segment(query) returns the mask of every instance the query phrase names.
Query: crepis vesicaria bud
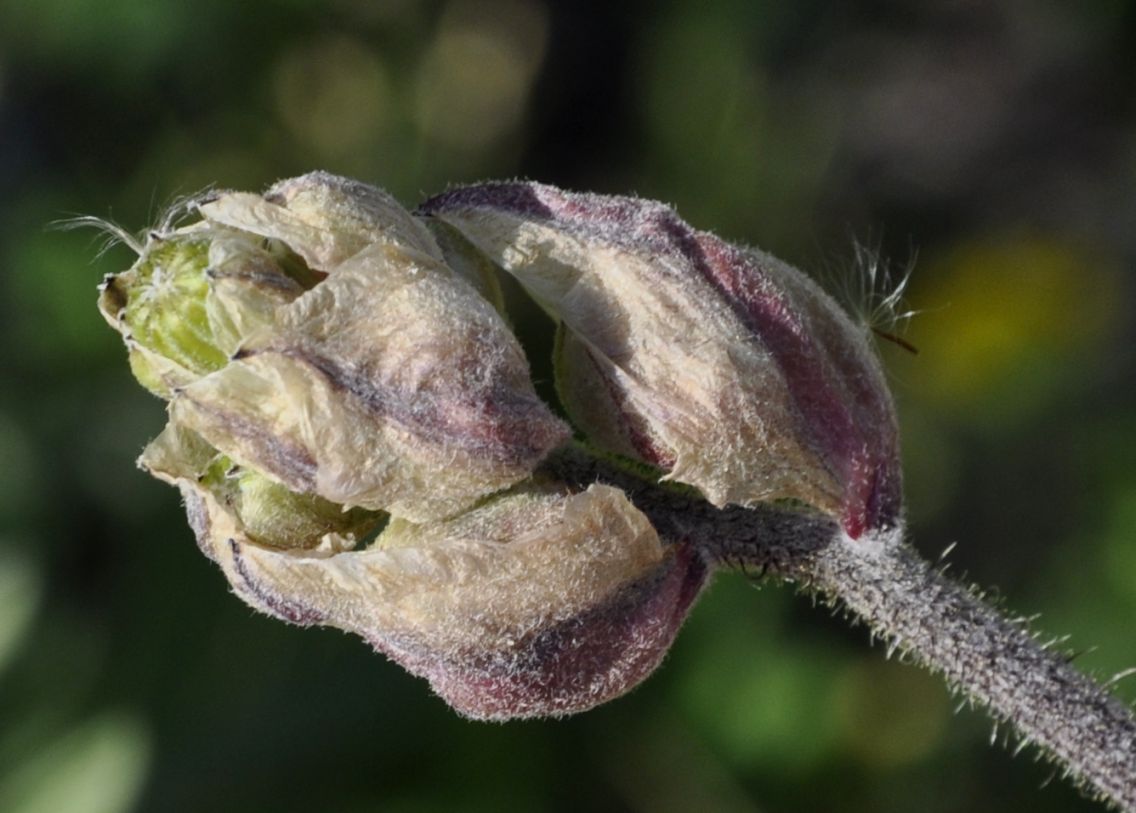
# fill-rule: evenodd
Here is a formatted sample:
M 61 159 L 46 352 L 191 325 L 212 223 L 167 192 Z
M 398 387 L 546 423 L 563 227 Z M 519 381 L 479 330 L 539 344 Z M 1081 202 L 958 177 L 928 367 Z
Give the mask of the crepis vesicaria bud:
M 418 222 L 378 189 L 318 173 L 279 183 L 263 195 L 224 193 L 192 205 L 197 222 L 152 233 L 134 267 L 105 281 L 99 306 L 109 322 L 124 335 L 140 382 L 169 402 L 170 422 L 139 459 L 144 470 L 180 488 L 200 547 L 223 571 L 237 594 L 254 607 L 293 623 L 331 625 L 356 633 L 430 683 L 456 710 L 480 718 L 556 715 L 582 710 L 629 690 L 660 662 L 703 583 L 708 568 L 686 544 L 664 544 L 644 515 L 617 489 L 599 484 L 574 490 L 535 473 L 540 459 L 567 439 L 567 430 L 535 396 L 523 354 L 502 319 L 494 266 L 457 231 L 438 221 Z
M 124 338 L 138 381 L 168 402 L 169 424 L 138 461 L 144 470 L 180 488 L 199 545 L 248 604 L 292 623 L 330 625 L 356 633 L 433 685 L 459 712 L 482 718 L 558 715 L 586 709 L 632 688 L 659 663 L 707 577 L 707 563 L 687 540 L 665 540 L 622 491 L 607 485 L 567 486 L 539 466 L 569 433 L 536 396 L 522 350 L 506 325 L 496 275 L 504 267 L 561 323 L 556 362 L 561 400 L 593 444 L 648 463 L 701 490 L 716 505 L 792 498 L 839 517 L 851 536 L 896 522 L 900 502 L 894 415 L 880 369 L 861 332 L 804 275 L 766 255 L 734 247 L 686 225 L 663 205 L 633 199 L 571 194 L 535 184 L 493 184 L 454 191 L 428 201 L 417 219 L 381 190 L 323 172 L 278 182 L 262 195 L 227 191 L 188 205 L 188 224 L 152 231 L 133 267 L 104 281 L 99 309 Z
M 900 475 L 896 421 L 889 390 L 864 330 L 854 325 L 838 305 L 801 272 L 767 254 L 730 245 L 711 234 L 694 230 L 665 205 L 634 198 L 570 193 L 540 184 L 515 182 L 463 187 L 428 200 L 419 210 L 454 227 L 509 273 L 563 326 L 556 358 L 559 393 L 570 414 L 595 444 L 665 469 L 671 479 L 695 486 L 715 505 L 754 503 L 778 499 L 801 500 L 837 517 L 851 537 L 896 523 L 900 509 Z
M 170 401 L 171 420 L 195 431 L 239 465 L 266 475 L 294 492 L 315 494 L 337 504 L 394 512 L 414 521 L 448 516 L 527 476 L 545 453 L 566 440 L 566 430 L 534 393 L 523 352 L 494 306 L 446 264 L 431 234 L 384 192 L 355 182 L 318 173 L 276 184 L 264 196 L 227 192 L 194 207 L 201 221 L 151 237 L 134 268 L 105 281 L 100 305 L 105 316 L 125 337 L 141 382 Z

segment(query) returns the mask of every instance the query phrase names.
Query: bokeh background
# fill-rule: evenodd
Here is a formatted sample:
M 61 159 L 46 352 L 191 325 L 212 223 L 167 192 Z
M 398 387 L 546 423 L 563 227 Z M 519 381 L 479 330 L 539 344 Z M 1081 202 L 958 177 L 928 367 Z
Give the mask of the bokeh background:
M 603 810 L 658 811 L 1086 811 L 1098 809 L 1058 779 L 1028 751 L 1014 758 L 983 716 L 958 704 L 936 678 L 886 658 L 880 646 L 790 589 L 722 576 L 697 607 L 662 670 L 632 695 L 572 720 L 489 725 L 460 721 L 418 681 L 338 631 L 293 629 L 248 610 L 195 548 L 173 491 L 136 471 L 132 460 L 163 423 L 162 405 L 131 382 L 120 344 L 95 311 L 95 283 L 132 259 L 89 233 L 49 231 L 48 223 L 80 213 L 108 217 L 135 231 L 156 220 L 170 199 L 213 185 L 251 189 L 318 167 L 383 185 L 409 205 L 450 183 L 519 175 L 575 188 L 667 199 L 693 224 L 760 246 L 820 276 L 864 308 L 862 258 L 875 255 L 900 275 L 914 263 L 907 303 L 920 313 L 904 334 L 920 354 L 880 344 L 901 409 L 913 540 L 931 557 L 956 540 L 952 566 L 1055 635 L 1067 634 L 1081 666 L 1106 677 L 1136 663 L 1136 386 L 1132 303 L 1136 254 L 1136 16 L 1133 2 L 976 2 L 677 0 L 655 3 L 435 0 L 234 3 L 229 0 L 0 0 L 0 763 L 0 810 L 11 813 Z M 533 348 L 534 368 L 547 377 L 542 348 Z M 1116 689 L 1136 700 L 1136 677 Z

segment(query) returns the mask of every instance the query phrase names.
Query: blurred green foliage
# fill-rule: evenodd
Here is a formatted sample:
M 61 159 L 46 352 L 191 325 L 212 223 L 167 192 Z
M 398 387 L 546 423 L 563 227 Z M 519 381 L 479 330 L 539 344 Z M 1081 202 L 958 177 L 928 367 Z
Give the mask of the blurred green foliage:
M 909 305 L 921 311 L 905 334 L 921 354 L 881 346 L 901 406 L 913 540 L 931 555 L 957 539 L 954 566 L 1054 634 L 1070 633 L 1082 667 L 1106 677 L 1136 663 L 1136 405 L 1132 294 L 1136 255 L 1136 10 L 1131 2 L 960 4 L 818 0 L 555 4 L 541 0 L 363 0 L 177 3 L 136 0 L 0 0 L 0 323 L 4 344 L 0 415 L 0 806 L 5 812 L 578 810 L 865 811 L 1096 810 L 1060 781 L 1038 791 L 1051 769 L 987 744 L 991 724 L 956 705 L 939 681 L 867 647 L 867 635 L 786 590 L 724 575 L 701 602 L 663 669 L 634 695 L 572 720 L 488 726 L 460 721 L 414 679 L 338 632 L 294 629 L 251 613 L 195 548 L 173 491 L 135 471 L 132 460 L 163 423 L 162 405 L 131 381 L 120 344 L 94 310 L 98 278 L 130 263 L 129 253 L 83 233 L 46 230 L 52 220 L 90 213 L 142 229 L 173 199 L 211 185 L 254 189 L 317 167 L 383 185 L 409 204 L 449 183 L 521 175 L 570 187 L 666 198 L 693 224 L 767 249 L 845 288 L 859 289 L 851 235 L 902 269 L 919 248 Z M 547 360 L 534 356 L 536 375 L 548 380 Z M 1116 687 L 1136 699 L 1136 678 Z M 862 290 L 851 305 L 872 310 Z

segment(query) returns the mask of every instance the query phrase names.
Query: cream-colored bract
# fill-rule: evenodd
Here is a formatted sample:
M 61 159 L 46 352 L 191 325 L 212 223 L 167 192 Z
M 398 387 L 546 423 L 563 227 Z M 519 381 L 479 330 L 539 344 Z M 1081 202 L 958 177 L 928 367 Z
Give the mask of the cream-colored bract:
M 256 540 L 221 482 L 204 475 L 216 461 L 216 452 L 194 432 L 174 424 L 148 447 L 140 462 L 151 474 L 180 487 L 200 548 L 220 566 L 236 593 L 250 605 L 293 624 L 333 626 L 357 634 L 413 672 L 429 679 L 435 690 L 463 714 L 494 719 L 565 714 L 588 708 L 632 688 L 661 661 L 704 577 L 704 569 L 687 553 L 663 544 L 647 518 L 616 488 L 597 484 L 573 492 L 554 482 L 534 480 L 492 497 L 454 519 L 422 523 L 393 518 L 368 548 L 358 550 L 356 533 L 330 528 L 285 547 Z M 312 511 L 310 520 L 328 521 Z
M 598 244 L 551 224 L 497 211 L 456 211 L 437 215 L 457 227 L 519 281 L 544 308 L 566 328 L 560 360 L 572 366 L 557 373 L 562 395 L 572 416 L 583 417 L 589 434 L 617 431 L 605 422 L 622 421 L 621 412 L 596 399 L 612 387 L 655 442 L 674 457 L 667 477 L 697 487 L 714 505 L 749 504 L 780 498 L 796 498 L 838 514 L 844 487 L 822 456 L 801 433 L 796 410 L 781 369 L 708 281 L 667 257 L 645 256 L 619 246 Z
M 232 191 L 198 207 L 200 214 L 208 221 L 285 243 L 300 255 L 312 269 L 328 272 L 360 251 L 377 242 L 384 242 L 421 252 L 441 261 L 441 252 L 425 227 L 418 222 L 388 193 L 370 185 L 320 172 L 316 172 L 276 183 L 262 195 Z
M 238 359 L 184 388 L 171 402 L 171 415 L 240 462 L 272 476 L 296 491 L 310 491 L 342 505 L 379 509 L 419 521 L 453 515 L 479 499 L 527 477 L 543 454 L 566 438 L 566 432 L 533 392 L 524 355 L 495 309 L 439 261 L 385 242 L 366 248 L 335 268 L 329 278 L 277 312 L 275 326 L 247 341 Z
M 664 550 L 648 520 L 616 489 L 595 484 L 582 493 L 568 494 L 528 487 L 497 497 L 454 520 L 418 525 L 395 519 L 368 550 L 327 555 L 243 545 L 235 553 L 242 559 L 243 577 L 258 590 L 288 597 L 331 624 L 378 641 L 387 639 L 428 649 L 443 657 L 465 652 L 507 652 L 518 647 L 523 640 L 599 606 L 621 588 L 654 572 L 664 560 Z

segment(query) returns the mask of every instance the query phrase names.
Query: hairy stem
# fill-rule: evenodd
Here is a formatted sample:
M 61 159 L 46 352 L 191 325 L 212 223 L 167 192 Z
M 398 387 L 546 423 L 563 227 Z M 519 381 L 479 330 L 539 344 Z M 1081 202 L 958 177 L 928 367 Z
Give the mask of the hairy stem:
M 799 567 L 799 577 L 821 593 L 840 602 L 876 632 L 988 708 L 997 719 L 1011 723 L 1025 739 L 1041 747 L 1086 786 L 1124 811 L 1136 811 L 1136 722 L 1130 709 L 1085 675 L 1067 664 L 1059 652 L 1044 648 L 1023 626 L 1010 622 L 971 590 L 944 577 L 897 537 L 863 543 L 839 536 Z
M 857 540 L 849 539 L 831 519 L 773 507 L 715 509 L 696 497 L 646 483 L 625 470 L 575 451 L 566 451 L 548 464 L 558 477 L 583 484 L 601 479 L 623 487 L 665 538 L 694 545 L 713 563 L 782 577 L 843 606 L 887 642 L 944 677 L 952 685 L 986 707 L 997 720 L 1012 724 L 1021 736 L 1044 750 L 1078 782 L 1126 813 L 1136 813 L 1136 718 L 1131 710 L 1097 683 L 1068 664 L 1060 653 L 1041 645 L 1024 625 L 1012 622 L 970 589 L 947 578 L 902 541 L 902 530 Z

